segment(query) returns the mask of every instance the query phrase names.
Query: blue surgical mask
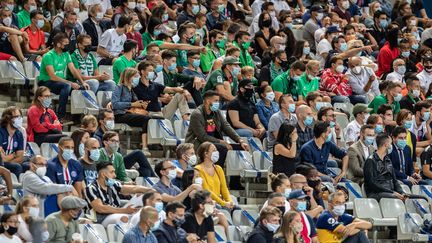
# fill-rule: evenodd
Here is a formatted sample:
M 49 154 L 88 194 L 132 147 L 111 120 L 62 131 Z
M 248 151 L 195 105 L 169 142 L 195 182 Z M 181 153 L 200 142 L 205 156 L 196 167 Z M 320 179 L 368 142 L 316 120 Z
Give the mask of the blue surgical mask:
M 41 27 L 42 29 L 45 24 L 45 21 L 43 20 L 38 20 L 37 23 L 37 28 L 41 29 Z
M 159 220 L 156 222 L 155 223 L 150 229 L 150 231 L 154 231 L 158 229 L 160 225 L 160 221 Z
M 398 93 L 394 98 L 395 101 L 398 102 L 402 99 L 402 94 Z
M 287 188 L 284 190 L 284 194 L 285 198 L 288 198 L 290 193 L 291 193 L 292 189 L 291 188 Z
M 135 87 L 133 88 L 137 87 L 140 81 L 140 77 L 133 77 L 132 82 L 132 87 Z
M 417 43 L 415 44 L 413 44 L 412 47 L 413 50 L 417 50 L 419 48 L 419 44 Z
M 210 110 L 214 112 L 218 110 L 219 110 L 220 106 L 220 102 L 213 102 L 210 107 Z
M 332 133 L 329 133 L 327 137 L 326 136 L 326 141 L 324 142 L 330 142 L 332 139 Z
M 294 104 L 289 104 L 288 109 L 288 110 L 290 113 L 294 113 L 296 108 L 296 105 Z
M 330 128 L 334 128 L 336 124 L 334 121 L 330 121 Z
M 91 152 L 90 153 L 89 158 L 93 161 L 98 161 L 100 157 L 100 153 L 99 149 L 93 149 L 89 151 Z
M 404 124 L 405 129 L 410 129 L 412 126 L 413 123 L 410 119 L 409 121 L 405 121 Z
M 177 64 L 176 63 L 172 63 L 169 67 L 168 65 L 168 70 L 171 72 L 175 71 L 177 66 Z
M 322 102 L 317 102 L 315 106 L 316 110 L 319 111 L 324 105 L 324 103 Z
M 430 116 L 430 112 L 425 112 L 423 115 L 422 120 L 425 121 L 429 120 Z
M 408 58 L 410 55 L 410 51 L 404 51 L 406 52 L 402 52 L 401 55 L 406 58 Z
M 163 69 L 163 65 L 159 64 L 157 66 L 156 64 L 155 72 L 158 73 L 162 71 Z
M 373 136 L 366 136 L 365 139 L 365 145 L 369 146 L 373 144 L 375 140 L 375 137 Z
M 198 5 L 194 5 L 192 8 L 192 12 L 194 15 L 198 14 L 200 10 Z
M 62 156 L 63 159 L 67 161 L 68 161 L 72 158 L 73 154 L 73 150 L 71 149 L 63 149 Z
M 156 202 L 155 204 L 155 208 L 159 214 L 161 211 L 163 211 L 163 205 L 164 207 L 163 202 Z
M 293 24 L 291 23 L 285 23 L 285 27 L 286 27 L 290 29 L 294 28 L 293 27 Z
M 380 27 L 384 29 L 386 29 L 388 25 L 388 21 L 386 20 L 380 20 Z
M 393 146 L 389 146 L 391 147 L 387 148 L 387 154 L 391 154 L 393 150 Z
M 83 143 L 80 143 L 79 148 L 79 153 L 81 157 L 84 156 L 85 152 L 85 147 Z
M 305 120 L 304 121 L 304 125 L 307 126 L 311 126 L 313 123 L 313 117 L 311 116 L 307 116 Z
M 375 128 L 375 133 L 377 133 L 378 134 L 383 132 L 384 130 L 383 126 L 381 124 L 377 124 Z
M 238 76 L 238 74 L 239 74 L 241 70 L 240 67 L 234 67 L 232 71 L 232 75 L 234 76 Z
M 404 75 L 406 71 L 406 67 L 404 66 L 398 66 L 396 70 L 395 70 L 398 74 L 403 75 Z
M 194 59 L 192 65 L 196 70 L 200 65 L 200 59 Z
M 396 143 L 397 147 L 400 149 L 404 149 L 407 144 L 407 141 L 404 139 L 398 139 Z
M 154 80 L 155 74 L 154 72 L 149 72 L 147 75 L 146 79 L 150 81 Z
M 44 108 L 49 108 L 52 102 L 52 99 L 50 98 L 46 98 L 42 99 L 41 103 Z
M 300 76 L 299 76 L 296 75 L 291 78 L 295 81 L 296 81 L 300 80 Z
M 345 52 L 347 49 L 347 43 L 341 43 L 341 44 L 340 48 L 342 52 Z
M 304 47 L 303 50 L 303 54 L 305 55 L 309 55 L 310 53 L 310 47 Z
M 298 201 L 297 203 L 296 210 L 300 212 L 302 212 L 306 211 L 307 207 L 306 201 Z
M 157 29 L 156 28 L 153 32 L 154 37 L 157 37 L 160 33 L 161 35 L 161 31 Z
M 115 184 L 115 180 L 110 178 L 106 178 L 106 185 L 107 187 L 111 187 Z

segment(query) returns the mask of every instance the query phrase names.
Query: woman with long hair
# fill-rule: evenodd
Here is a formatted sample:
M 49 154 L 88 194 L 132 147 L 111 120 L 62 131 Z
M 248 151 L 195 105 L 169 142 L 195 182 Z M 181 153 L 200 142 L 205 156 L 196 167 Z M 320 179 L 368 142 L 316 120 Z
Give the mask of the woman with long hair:
M 263 52 L 269 48 L 270 44 L 270 40 L 276 33 L 272 26 L 272 20 L 270 14 L 267 12 L 263 12 L 259 17 L 258 21 L 258 25 L 260 29 L 260 31 L 256 32 L 254 37 L 255 43 L 255 49 L 257 53 L 257 54 L 261 59 L 263 56 Z
M 19 223 L 18 219 L 17 214 L 13 212 L 8 212 L 10 213 L 5 213 L 1 216 L 0 221 L 1 225 L 0 230 L 0 242 L 7 242 L 18 243 L 22 242 L 21 240 L 16 234 L 18 230 Z
M 85 148 L 85 146 L 84 145 L 88 138 L 90 138 L 90 134 L 85 130 L 80 128 L 71 133 L 71 137 L 74 143 L 74 153 L 75 157 L 74 159 L 78 160 L 84 156 Z
M 38 199 L 33 196 L 29 195 L 21 199 L 17 205 L 16 210 L 17 216 L 19 223 L 17 234 L 20 238 L 27 242 L 32 242 L 33 238 L 29 228 L 29 224 L 32 218 L 34 219 L 39 217 L 40 214 L 39 203 Z
M 281 227 L 279 227 L 278 231 L 275 233 L 274 238 L 275 238 L 274 242 L 277 243 L 302 243 L 303 241 L 300 234 L 303 229 L 303 225 L 301 219 L 301 215 L 298 213 L 294 211 L 288 211 L 283 215 Z
M 295 126 L 288 123 L 283 123 L 280 128 L 276 139 L 276 143 L 273 149 L 273 155 L 274 153 L 273 162 L 273 173 L 285 173 L 288 177 L 295 173 L 296 166 L 298 161 L 297 152 L 296 142 L 298 138 L 298 135 Z

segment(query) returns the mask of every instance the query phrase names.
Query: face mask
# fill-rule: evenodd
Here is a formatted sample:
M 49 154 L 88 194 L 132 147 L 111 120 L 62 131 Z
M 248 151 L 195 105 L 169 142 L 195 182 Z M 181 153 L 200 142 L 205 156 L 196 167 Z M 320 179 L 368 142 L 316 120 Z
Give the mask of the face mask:
M 104 15 L 104 13 L 100 12 L 98 12 L 95 17 L 97 21 L 99 21 L 103 19 Z
M 286 27 L 290 29 L 294 28 L 293 27 L 293 24 L 291 23 L 285 23 L 285 27 Z
M 16 234 L 18 229 L 17 227 L 7 226 L 7 230 L 5 226 L 4 228 L 5 230 L 9 235 L 13 235 Z
M 351 69 L 353 73 L 358 75 L 358 73 L 359 75 L 361 71 L 361 67 L 359 66 L 357 66 Z
M 273 101 L 275 97 L 275 96 L 274 92 L 270 92 L 266 93 L 266 99 L 270 101 Z
M 284 193 L 285 198 L 288 198 L 290 193 L 291 193 L 292 189 L 290 188 L 285 188 Z
M 365 139 L 365 141 L 364 141 L 367 146 L 369 146 L 373 144 L 375 139 L 375 137 L 373 136 L 366 136 Z
M 15 6 L 14 4 L 7 4 L 7 8 L 12 11 L 14 10 Z
M 31 12 L 36 10 L 38 8 L 36 6 L 32 5 L 30 5 L 29 8 L 29 13 L 31 13 Z
M 345 210 L 345 205 L 336 205 L 338 206 L 334 206 L 333 211 L 334 214 L 338 216 L 342 216 L 344 214 Z
M 375 133 L 377 133 L 378 134 L 383 132 L 384 130 L 382 125 L 381 124 L 377 124 L 375 128 Z
M 36 218 L 40 216 L 39 215 L 40 209 L 37 207 L 29 207 L 29 214 L 32 218 Z
M 323 16 L 324 16 L 323 13 L 318 13 L 317 15 L 317 19 L 318 21 L 322 20 Z
M 417 50 L 419 48 L 419 44 L 413 44 L 412 47 L 413 50 Z
M 218 12 L 223 13 L 225 12 L 225 5 L 221 4 L 219 5 L 218 6 Z
M 403 139 L 398 139 L 396 143 L 397 147 L 400 149 L 404 149 L 407 143 L 407 141 Z
M 420 95 L 420 90 L 412 90 L 412 94 L 414 98 L 418 98 Z
M 269 28 L 271 25 L 271 20 L 269 19 L 270 20 L 266 20 L 262 22 L 263 27 Z
M 138 3 L 136 6 L 137 9 L 142 12 L 143 11 L 145 10 L 146 5 L 141 3 Z M 162 19 L 164 22 L 163 18 Z
M 288 61 L 286 61 L 280 60 L 280 65 L 285 72 L 287 70 L 289 65 Z
M 284 45 L 279 45 L 279 49 L 280 51 L 284 51 L 286 48 L 286 46 Z
M 135 24 L 133 28 L 135 32 L 136 31 L 140 31 L 142 28 L 141 22 L 140 24 L 139 22 Z
M 404 126 L 406 129 L 410 129 L 412 126 L 413 122 L 411 121 L 406 121 L 404 122 Z
M 300 212 L 306 211 L 306 206 L 307 208 L 306 201 L 298 201 L 297 204 L 296 209 L 299 213 Z
M 331 121 L 330 122 L 329 126 L 330 124 L 330 128 L 334 128 L 336 124 L 335 122 Z
M 219 153 L 218 151 L 214 151 L 213 153 L 212 151 L 211 157 L 212 158 L 210 158 L 213 163 L 214 163 L 218 162 L 219 158 Z
M 225 45 L 225 40 L 223 39 L 224 40 L 220 40 L 216 42 L 216 46 L 219 48 L 224 49 Z
M 182 226 L 185 222 L 185 218 L 177 218 L 177 217 L 173 219 L 173 224 L 178 228 Z
M 82 213 L 82 208 L 73 218 L 73 220 L 78 220 Z
M 425 112 L 422 117 L 422 120 L 425 121 L 429 120 L 430 116 L 430 112 Z
M 200 177 L 199 177 L 194 180 L 194 184 L 197 184 L 202 186 L 203 182 L 203 179 Z
M 200 10 L 198 5 L 194 5 L 192 8 L 192 12 L 194 15 L 198 14 Z
M 44 108 L 49 108 L 51 104 L 52 100 L 51 98 L 45 98 L 41 100 L 41 103 Z
M 288 110 L 290 113 L 294 113 L 296 108 L 296 105 L 294 104 L 289 104 L 288 106 Z
M 84 156 L 85 152 L 85 147 L 83 143 L 80 143 L 79 148 L 79 153 L 81 157 Z
M 119 143 L 115 142 L 114 143 L 112 142 L 108 144 L 110 145 L 109 146 L 110 150 L 114 153 L 118 151 L 119 147 Z
M 162 71 L 163 69 L 163 65 L 158 64 L 157 66 L 156 64 L 155 72 L 158 73 Z
M 72 158 L 73 154 L 73 150 L 71 149 L 63 149 L 62 156 L 63 159 L 67 161 L 68 161 Z
M 13 120 L 13 127 L 17 129 L 21 128 L 22 126 L 23 119 L 22 117 L 18 117 L 14 119 Z
M 330 142 L 332 138 L 332 133 L 329 133 L 326 138 L 326 142 Z
M 49 237 L 50 236 L 48 231 L 43 231 L 45 232 L 42 232 L 41 238 L 42 242 L 44 242 L 48 241 Z
M 410 20 L 410 24 L 413 26 L 416 26 L 417 25 L 417 21 L 415 20 Z
M 387 20 L 380 20 L 380 24 L 379 22 L 381 28 L 386 29 L 388 25 L 388 24 Z
M 176 178 L 177 172 L 174 168 L 173 170 L 170 170 L 167 176 L 169 178 L 167 179 L 174 180 Z
M 424 66 L 424 70 L 428 73 L 432 73 L 432 66 Z
M 155 76 L 155 73 L 153 72 L 149 72 L 147 75 L 146 79 L 150 81 L 154 80 Z
M 159 214 L 161 211 L 163 211 L 163 205 L 164 207 L 163 202 L 156 202 L 155 204 L 155 208 Z
M 393 146 L 391 146 L 387 148 L 387 154 L 391 154 L 393 150 Z
M 79 8 L 74 8 L 73 11 L 77 14 L 79 14 L 80 10 Z
M 220 106 L 220 103 L 218 102 L 213 102 L 210 107 L 210 110 L 214 112 L 218 110 Z
M 69 48 L 68 50 L 68 47 L 63 47 L 62 50 L 62 52 L 68 52 Z
M 85 53 L 89 53 L 91 51 L 92 47 L 89 45 L 87 46 L 85 46 L 83 50 Z
M 158 229 L 160 225 L 160 221 L 158 221 L 160 220 L 156 221 L 152 227 L 151 226 L 150 231 L 154 231 Z
M 244 94 L 243 94 L 245 98 L 249 98 L 248 99 L 252 97 L 254 93 L 254 90 L 253 89 L 245 88 L 245 90 Z
M 106 185 L 107 187 L 111 187 L 115 184 L 115 180 L 107 177 L 105 181 L 106 183 Z
M 295 224 L 292 228 L 293 231 L 297 234 L 303 231 L 303 225 L 302 223 L 299 223 Z
M 94 150 L 90 150 L 90 153 L 89 158 L 93 161 L 98 161 L 100 157 L 100 153 L 99 149 L 92 149 Z
M 406 58 L 408 58 L 410 56 L 410 52 L 408 51 L 404 51 L 406 52 L 402 52 L 401 55 Z
M 350 6 L 348 1 L 344 1 L 342 4 L 342 8 L 346 10 L 349 9 L 349 5 Z
M 136 3 L 134 2 L 128 2 L 128 8 L 131 9 L 135 9 L 136 5 Z
M 10 26 L 12 22 L 12 18 L 11 17 L 7 17 L 3 19 L 3 24 L 7 26 L 8 28 Z
M 233 67 L 232 74 L 232 76 L 238 76 L 238 74 L 239 74 L 241 70 L 240 67 Z
M 134 88 L 138 86 L 140 79 L 140 77 L 133 77 L 132 82 L 132 87 L 134 87 Z
M 214 205 L 210 204 L 204 204 L 204 217 L 206 218 L 214 213 Z
M 292 77 L 293 80 L 297 82 L 299 79 L 300 81 L 300 76 L 296 76 L 296 75 Z
M 192 63 L 192 65 L 196 70 L 200 65 L 200 59 L 194 59 Z
M 187 161 L 188 163 L 189 164 L 193 166 L 196 164 L 197 160 L 197 159 L 196 155 L 193 155 L 189 157 Z
M 314 80 L 312 79 L 318 78 L 312 75 L 308 74 L 307 76 L 309 80 Z
M 304 47 L 303 50 L 303 54 L 305 55 L 309 55 L 310 53 L 310 47 Z
M 323 102 L 317 102 L 315 106 L 316 110 L 318 111 L 324 106 Z
M 279 224 L 272 224 L 268 223 L 266 226 L 269 231 L 275 233 L 278 229 L 280 226 Z
M 168 65 L 168 69 L 171 73 L 172 72 L 176 70 L 176 63 L 172 63 L 169 67 Z
M 345 52 L 347 49 L 347 43 L 341 43 L 340 48 L 342 52 Z
M 196 39 L 196 35 L 191 36 L 193 37 L 188 38 L 189 43 L 192 45 L 194 45 Z
M 277 206 L 277 207 L 282 213 L 283 216 L 285 212 L 285 206 Z
M 404 66 L 398 66 L 396 70 L 397 73 L 401 75 L 404 75 L 406 71 L 406 67 Z
M 250 49 L 249 48 L 251 44 L 251 42 L 245 42 L 241 44 L 243 45 L 242 46 L 244 50 Z
M 344 66 L 342 65 L 338 65 L 336 68 L 336 72 L 338 73 L 342 73 L 344 70 Z
M 305 120 L 303 121 L 305 126 L 311 126 L 313 122 L 313 117 L 311 116 L 307 116 Z
M 394 98 L 395 101 L 398 102 L 402 99 L 402 94 L 398 93 Z
M 115 121 L 113 120 L 109 120 L 105 121 L 105 128 L 108 130 L 113 130 L 115 126 Z
M 46 173 L 47 169 L 47 167 L 43 166 L 45 167 L 38 167 L 36 170 L 36 174 L 40 177 L 44 177 Z
M 157 29 L 155 29 L 153 33 L 154 35 L 154 37 L 157 37 L 160 33 L 161 35 L 161 31 Z

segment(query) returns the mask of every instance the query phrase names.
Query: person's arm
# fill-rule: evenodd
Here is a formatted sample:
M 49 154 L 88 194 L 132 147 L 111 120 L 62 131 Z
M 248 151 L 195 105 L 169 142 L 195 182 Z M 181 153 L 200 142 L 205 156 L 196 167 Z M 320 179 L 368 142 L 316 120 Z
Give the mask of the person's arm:
M 97 48 L 97 51 L 96 51 L 98 55 L 104 58 L 114 58 L 114 56 L 108 52 L 106 48 L 99 45 Z
M 127 89 L 127 87 L 117 85 L 113 93 L 112 94 L 112 105 L 114 110 L 126 110 L 132 107 L 132 105 L 130 101 L 126 102 L 127 101 L 121 101 L 122 92 L 122 88 Z
M 252 131 L 253 133 L 254 129 L 246 125 L 242 122 L 240 121 L 239 116 L 239 111 L 237 110 L 228 110 L 228 116 L 229 116 L 233 126 L 235 129 L 239 129 L 243 128 L 244 129 L 248 129 Z
M 212 232 L 207 232 L 207 243 L 216 243 L 215 233 L 214 231 Z
M 432 171 L 430 169 L 430 164 L 423 164 L 422 169 L 423 175 L 427 177 L 428 179 L 432 179 Z
M 180 50 L 197 50 L 205 53 L 206 51 L 205 47 L 201 46 L 197 46 L 186 44 L 180 44 L 167 42 L 163 42 L 159 47 L 160 47 L 160 49 Z
M 2 166 L 0 166 L 0 174 L 1 178 L 5 181 L 8 193 L 8 197 L 9 196 L 11 200 L 12 198 L 13 184 L 12 182 L 11 175 L 10 171 L 4 167 Z
M 256 37 L 256 39 L 255 39 L 258 44 L 262 50 L 267 50 L 268 48 L 267 44 L 265 42 L 262 37 Z
M 102 203 L 101 199 L 97 198 L 96 199 L 90 202 L 91 207 L 98 213 L 103 214 L 119 214 L 128 213 L 127 208 L 119 208 L 113 207 L 109 205 L 106 205 Z
M 120 154 L 116 153 L 112 156 L 116 156 L 114 158 L 115 160 L 114 165 L 115 169 L 116 179 L 120 180 L 122 182 L 128 182 L 129 180 L 129 178 L 127 177 L 125 165 L 123 159 L 123 158 Z
M 0 32 L 5 32 L 11 35 L 15 35 L 22 36 L 24 32 L 21 31 L 17 29 L 4 26 L 5 25 L 1 25 L 0 28 Z
M 26 190 L 31 192 L 31 193 L 43 195 L 51 195 L 69 192 L 73 192 L 74 188 L 72 185 L 68 185 L 51 183 L 47 183 L 41 179 L 35 174 L 36 175 L 29 175 L 25 177 L 24 176 L 23 187 L 27 189 Z
M 55 73 L 53 65 L 49 64 L 45 67 L 51 81 L 64 82 L 62 83 L 71 84 L 73 83 L 65 79 L 58 77 Z
M 294 141 L 292 145 L 289 150 L 288 148 L 281 144 L 276 144 L 275 147 L 275 154 L 277 155 L 281 155 L 288 158 L 295 158 L 296 156 L 297 149 Z
M 235 98 L 231 93 L 231 87 L 228 81 L 224 81 L 224 83 L 223 84 L 219 84 L 215 87 L 215 91 L 225 100 L 230 101 L 234 99 Z
M 80 182 L 75 182 L 73 185 L 78 194 L 79 197 L 82 198 L 83 198 L 83 194 L 82 193 L 84 188 L 83 181 L 78 181 Z
M 257 114 L 259 118 L 260 121 L 264 127 L 268 127 L 268 122 L 264 114 L 264 105 L 256 105 Z
M 71 72 L 74 77 L 75 78 L 82 84 L 84 84 L 84 81 L 81 76 L 81 73 L 77 70 L 72 62 L 69 62 L 68 64 L 68 68 L 70 72 Z
M 121 190 L 121 194 L 128 195 L 135 194 L 139 194 L 139 193 L 143 194 L 149 191 L 154 191 L 154 189 L 148 187 L 135 185 L 122 185 Z
M 349 166 L 351 171 L 354 176 L 359 177 L 363 177 L 363 170 L 360 166 L 360 162 L 358 156 L 358 150 L 352 146 L 348 148 L 348 154 Z
M 162 194 L 162 201 L 168 203 L 168 202 L 177 201 L 181 202 L 188 196 L 191 191 L 201 189 L 201 188 L 194 184 L 188 187 L 188 188 L 177 195 L 176 196 L 172 196 L 165 193 Z

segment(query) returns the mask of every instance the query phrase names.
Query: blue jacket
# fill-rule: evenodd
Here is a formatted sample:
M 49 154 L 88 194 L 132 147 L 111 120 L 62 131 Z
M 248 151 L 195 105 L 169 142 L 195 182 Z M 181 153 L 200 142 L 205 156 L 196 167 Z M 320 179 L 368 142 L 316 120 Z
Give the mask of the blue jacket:
M 137 100 L 135 93 L 134 94 L 132 90 L 129 90 L 126 86 L 119 84 L 119 86 L 118 84 L 113 92 L 112 97 L 111 103 L 112 101 L 113 110 L 115 115 L 120 114 L 125 114 L 127 109 L 131 108 L 131 103 Z
M 413 163 L 411 155 L 411 150 L 409 146 L 405 146 L 403 150 L 403 152 L 405 160 L 405 167 L 401 172 L 401 162 L 399 154 L 399 149 L 394 145 L 396 144 L 392 144 L 393 148 L 392 152 L 389 156 L 392 162 L 396 178 L 396 179 L 400 180 L 407 179 L 407 177 L 413 175 L 414 171 Z
M 264 102 L 261 99 L 256 105 L 257 113 L 260 120 L 267 131 L 268 129 L 268 124 L 270 120 L 271 116 L 279 111 L 279 107 L 277 103 L 273 101 L 271 103 L 270 107 L 266 107 Z

